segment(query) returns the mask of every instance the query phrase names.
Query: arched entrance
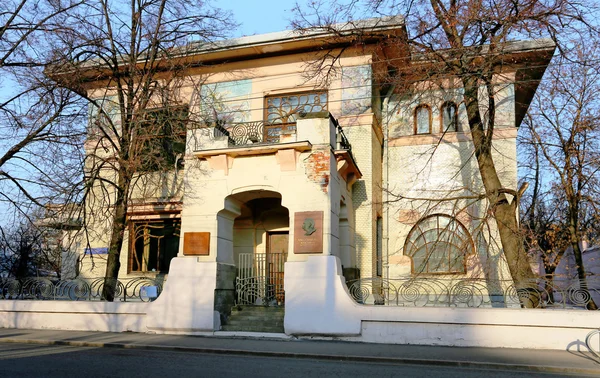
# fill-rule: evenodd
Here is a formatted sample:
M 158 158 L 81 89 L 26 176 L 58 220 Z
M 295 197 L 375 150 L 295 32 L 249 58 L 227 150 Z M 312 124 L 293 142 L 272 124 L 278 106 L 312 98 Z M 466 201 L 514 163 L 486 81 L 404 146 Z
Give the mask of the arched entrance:
M 289 240 L 289 210 L 281 204 L 281 195 L 277 192 L 266 190 L 253 190 L 235 194 L 231 196 L 240 203 L 241 214 L 234 219 L 233 226 L 233 252 L 236 269 L 235 301 L 236 305 L 283 306 L 285 302 L 284 285 L 284 266 L 287 259 Z
M 232 225 L 232 256 L 235 263 L 236 276 L 235 281 L 234 305 L 221 328 L 226 331 L 242 331 L 283 333 L 284 305 L 285 301 L 284 280 L 284 267 L 287 259 L 289 240 L 289 210 L 282 205 L 282 196 L 277 192 L 269 190 L 248 190 L 227 196 L 226 202 L 236 203 L 237 215 L 230 224 Z

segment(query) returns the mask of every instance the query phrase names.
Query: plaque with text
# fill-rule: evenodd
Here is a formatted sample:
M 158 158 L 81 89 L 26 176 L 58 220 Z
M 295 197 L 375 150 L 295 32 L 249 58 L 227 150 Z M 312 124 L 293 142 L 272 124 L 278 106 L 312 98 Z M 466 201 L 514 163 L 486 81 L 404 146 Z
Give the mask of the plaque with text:
M 184 243 L 183 254 L 187 256 L 200 255 L 209 255 L 210 251 L 210 232 L 184 232 Z
M 294 215 L 294 254 L 323 253 L 323 211 L 313 211 L 311 212 L 296 212 Z

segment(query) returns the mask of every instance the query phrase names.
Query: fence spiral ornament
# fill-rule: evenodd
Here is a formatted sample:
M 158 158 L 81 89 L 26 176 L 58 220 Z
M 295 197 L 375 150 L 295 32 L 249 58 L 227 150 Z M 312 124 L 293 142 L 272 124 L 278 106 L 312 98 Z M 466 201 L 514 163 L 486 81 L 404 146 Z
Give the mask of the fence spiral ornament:
M 399 288 L 399 298 L 404 302 L 412 303 L 416 303 L 429 300 L 426 298 L 429 294 L 429 290 L 423 282 L 413 281 L 409 281 L 402 284 Z
M 54 286 L 52 282 L 48 279 L 41 279 L 37 280 L 32 280 L 28 281 L 33 295 L 40 299 L 51 299 L 54 295 Z
M 451 294 L 452 304 L 456 306 L 479 307 L 483 303 L 482 293 L 479 287 L 477 287 L 476 283 L 471 281 L 462 281 L 457 284 L 453 286 L 451 290 Z
M 359 303 L 363 303 L 367 300 L 370 295 L 372 291 L 371 287 L 356 285 L 351 285 L 349 288 L 349 292 L 352 297 L 355 301 Z
M 57 297 L 72 300 L 87 300 L 90 295 L 91 291 L 90 285 L 86 281 L 79 279 L 67 281 L 60 281 L 56 284 L 55 289 L 55 294 Z
M 573 285 L 567 291 L 568 296 L 568 300 L 577 306 L 582 306 L 584 307 L 590 302 L 591 298 L 590 292 L 582 289 Z
M 137 298 L 145 302 L 153 300 L 142 293 L 144 287 L 156 286 L 158 292 L 162 292 L 162 285 L 154 280 L 146 277 L 144 277 L 137 279 L 128 281 L 123 288 L 124 292 L 131 298 Z
M 6 299 L 17 299 L 20 294 L 21 294 L 22 290 L 22 283 L 18 280 L 13 280 L 6 282 L 4 285 L 0 286 L 2 290 L 1 293 L 2 293 L 2 297 L 6 296 Z

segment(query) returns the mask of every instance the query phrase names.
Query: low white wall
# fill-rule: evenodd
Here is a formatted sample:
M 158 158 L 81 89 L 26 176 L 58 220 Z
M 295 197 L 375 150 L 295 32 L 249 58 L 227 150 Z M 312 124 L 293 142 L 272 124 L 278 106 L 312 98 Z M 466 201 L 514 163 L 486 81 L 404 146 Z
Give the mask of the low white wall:
M 364 316 L 361 326 L 361 335 L 352 339 L 359 341 L 385 343 L 433 345 L 495 347 L 548 349 L 564 350 L 581 347 L 588 333 L 600 326 L 600 313 L 582 310 L 505 309 L 423 308 L 409 308 L 387 307 L 370 309 L 369 313 Z
M 0 300 L 0 328 L 47 329 L 116 332 L 124 332 L 128 331 L 139 332 L 146 332 L 146 313 L 149 303 L 105 302 L 51 301 L 11 300 Z
M 351 299 L 343 282 L 339 260 L 334 256 L 311 256 L 306 263 L 298 262 L 286 263 L 285 287 L 286 291 L 285 333 L 296 335 L 319 335 L 340 337 L 345 340 L 384 343 L 434 345 L 556 349 L 568 349 L 582 345 L 587 334 L 600 326 L 600 311 L 490 308 L 449 308 L 374 306 L 359 305 Z

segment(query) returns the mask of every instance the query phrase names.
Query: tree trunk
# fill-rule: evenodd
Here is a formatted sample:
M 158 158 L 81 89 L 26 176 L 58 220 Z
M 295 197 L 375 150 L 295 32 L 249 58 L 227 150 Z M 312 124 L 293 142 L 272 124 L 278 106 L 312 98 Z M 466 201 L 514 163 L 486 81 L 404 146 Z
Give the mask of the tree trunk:
M 554 291 L 554 275 L 556 267 L 546 267 L 544 268 L 546 272 L 544 283 L 544 295 L 547 295 L 547 303 L 552 305 L 555 304 Z M 564 302 L 564 298 L 563 296 L 563 300 Z
M 465 89 L 464 96 L 470 128 L 479 170 L 487 197 L 499 231 L 502 248 L 508 264 L 509 270 L 523 307 L 538 307 L 540 300 L 539 292 L 532 286 L 532 282 L 535 277 L 528 260 L 521 235 L 517 215 L 518 201 L 515 197 L 511 204 L 502 191 L 503 187 L 500 181 L 492 156 L 492 135 L 484 127 L 479 110 L 478 89 L 478 79 L 463 79 L 463 85 Z M 490 123 L 489 128 L 493 128 L 493 108 L 495 104 L 491 101 L 490 108 Z
M 591 310 L 599 310 L 589 291 L 585 269 L 583 262 L 582 253 L 580 246 L 581 241 L 577 231 L 576 225 L 579 221 L 573 215 L 571 208 L 569 219 L 570 222 L 569 229 L 571 245 L 575 259 L 575 260 L 579 282 L 579 286 L 581 294 L 581 298 L 578 298 L 576 302 L 585 302 L 586 309 Z
M 111 229 L 111 237 L 109 246 L 108 257 L 104 279 L 104 283 L 102 293 L 102 299 L 109 301 L 114 301 L 117 290 L 118 276 L 120 268 L 120 255 L 124 238 L 124 233 L 126 226 L 127 202 L 130 181 L 124 169 L 120 168 L 118 173 L 119 175 L 118 180 L 119 186 L 117 189 L 117 197 L 114 206 L 114 214 Z
M 31 258 L 32 248 L 30 244 L 21 240 L 19 245 L 17 267 L 16 265 L 15 276 L 19 280 L 27 278 L 29 271 L 29 266 Z M 24 235 L 21 235 L 21 239 L 25 237 Z

